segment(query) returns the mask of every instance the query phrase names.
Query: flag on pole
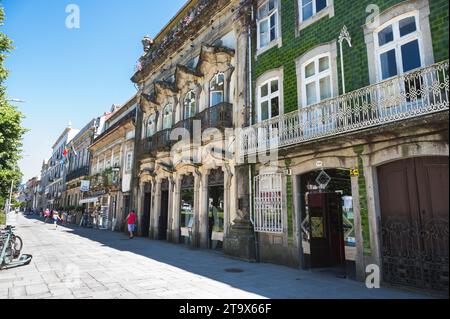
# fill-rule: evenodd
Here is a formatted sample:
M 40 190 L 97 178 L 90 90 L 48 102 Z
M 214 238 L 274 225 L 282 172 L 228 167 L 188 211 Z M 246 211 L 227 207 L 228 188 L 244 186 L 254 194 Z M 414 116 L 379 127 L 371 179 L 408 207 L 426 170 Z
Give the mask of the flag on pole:
M 72 147 L 72 151 L 74 155 L 74 156 L 78 156 L 78 154 L 75 149 L 73 144 Z

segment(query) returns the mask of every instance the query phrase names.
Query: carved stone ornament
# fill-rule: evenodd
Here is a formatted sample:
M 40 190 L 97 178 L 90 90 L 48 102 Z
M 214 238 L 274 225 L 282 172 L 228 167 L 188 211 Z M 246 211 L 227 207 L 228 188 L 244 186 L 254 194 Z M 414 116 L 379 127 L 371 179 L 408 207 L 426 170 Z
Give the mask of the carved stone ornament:
M 143 49 L 145 53 L 149 52 L 152 47 L 154 44 L 154 40 L 148 36 L 146 36 L 142 39 Z

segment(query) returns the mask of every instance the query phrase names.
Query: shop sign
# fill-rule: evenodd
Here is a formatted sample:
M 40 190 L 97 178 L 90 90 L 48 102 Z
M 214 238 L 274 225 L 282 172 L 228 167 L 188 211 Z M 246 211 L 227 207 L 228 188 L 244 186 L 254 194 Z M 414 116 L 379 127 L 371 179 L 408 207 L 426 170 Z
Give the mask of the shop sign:
M 81 181 L 80 190 L 82 192 L 88 192 L 90 189 L 90 181 L 86 180 L 82 180 L 84 181 Z

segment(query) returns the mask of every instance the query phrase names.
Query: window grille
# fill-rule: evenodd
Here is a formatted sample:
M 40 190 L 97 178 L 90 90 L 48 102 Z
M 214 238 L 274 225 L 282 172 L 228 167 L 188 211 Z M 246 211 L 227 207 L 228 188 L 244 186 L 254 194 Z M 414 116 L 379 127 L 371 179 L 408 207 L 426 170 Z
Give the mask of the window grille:
M 251 219 L 256 232 L 277 233 L 282 233 L 284 228 L 283 214 L 286 210 L 286 195 L 283 187 L 285 178 L 284 174 L 277 173 L 275 174 L 267 174 L 256 176 L 254 179 L 255 186 L 254 209 Z

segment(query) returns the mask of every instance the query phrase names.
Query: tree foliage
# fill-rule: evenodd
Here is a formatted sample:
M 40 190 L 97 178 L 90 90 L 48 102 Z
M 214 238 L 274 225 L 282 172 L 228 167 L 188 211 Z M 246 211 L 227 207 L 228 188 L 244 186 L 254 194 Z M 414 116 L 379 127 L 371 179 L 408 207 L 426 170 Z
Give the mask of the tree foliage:
M 5 200 L 9 193 L 11 182 L 12 180 L 17 187 L 21 177 L 21 173 L 17 167 L 17 163 L 20 158 L 22 139 L 25 130 L 22 126 L 22 122 L 23 114 L 10 104 L 7 99 L 6 88 L 4 82 L 8 75 L 8 70 L 3 66 L 8 53 L 13 49 L 12 42 L 4 33 L 0 31 L 0 207 L 3 207 Z M 0 5 L 0 27 L 2 26 L 5 18 L 4 13 L 4 9 Z

